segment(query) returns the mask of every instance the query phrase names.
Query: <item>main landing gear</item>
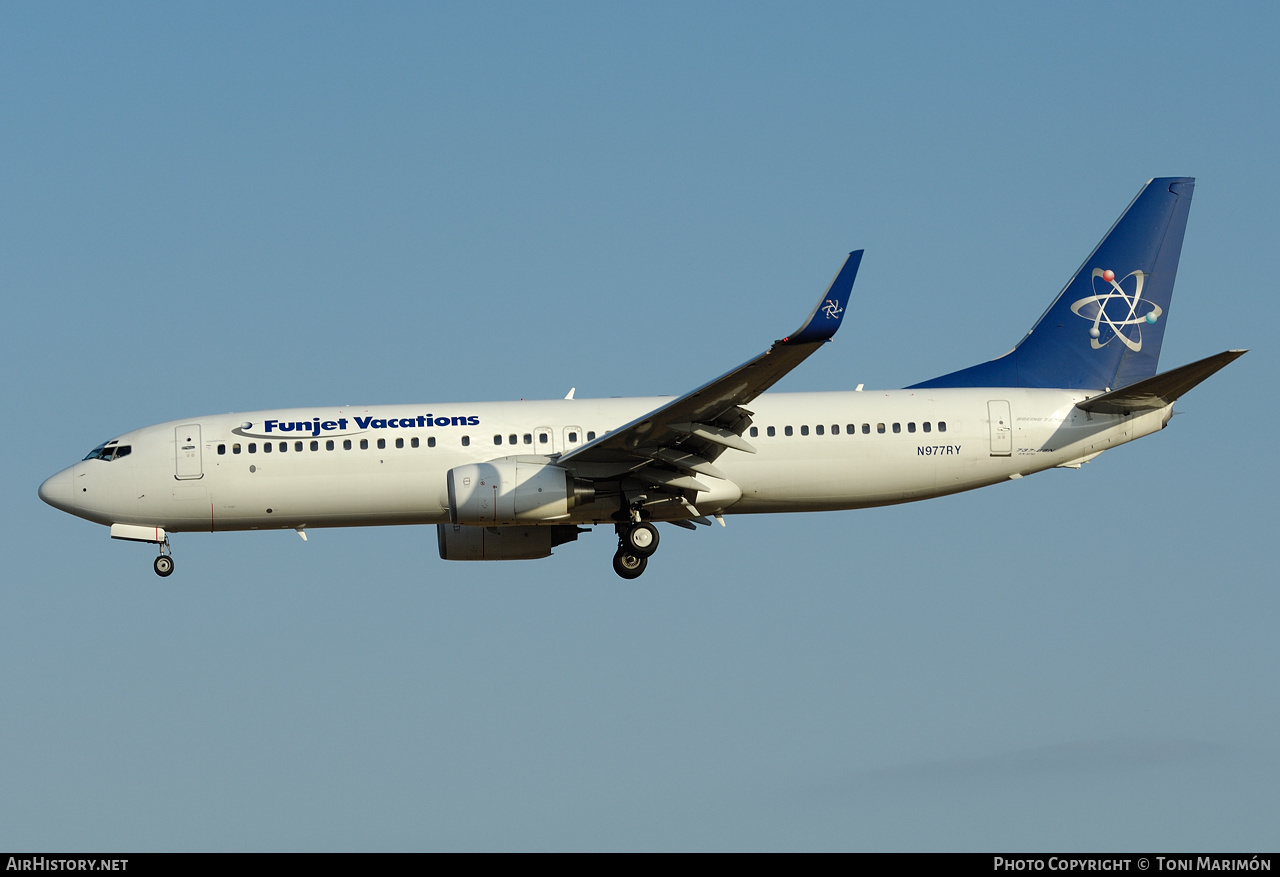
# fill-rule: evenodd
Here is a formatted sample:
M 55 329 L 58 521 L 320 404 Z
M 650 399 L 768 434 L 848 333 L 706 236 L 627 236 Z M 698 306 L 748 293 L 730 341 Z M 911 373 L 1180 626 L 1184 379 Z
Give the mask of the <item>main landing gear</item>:
M 623 579 L 636 579 L 645 571 L 649 557 L 656 551 L 659 541 L 659 535 L 655 526 L 647 521 L 615 525 L 619 539 L 619 546 L 613 558 L 613 569 Z
M 174 567 L 174 563 L 167 535 L 164 540 L 160 545 L 160 553 L 153 563 L 153 568 L 156 574 L 161 577 L 167 577 L 172 574 Z

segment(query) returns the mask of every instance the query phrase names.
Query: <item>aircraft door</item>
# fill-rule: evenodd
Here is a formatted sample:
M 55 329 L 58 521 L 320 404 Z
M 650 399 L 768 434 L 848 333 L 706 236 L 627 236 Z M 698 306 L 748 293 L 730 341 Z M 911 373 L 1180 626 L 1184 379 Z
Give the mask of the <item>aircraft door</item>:
M 1012 432 L 1012 422 L 1009 402 L 1002 400 L 994 400 L 988 402 L 990 436 L 990 456 L 1011 456 L 1013 439 Z
M 175 477 L 179 480 L 194 480 L 203 478 L 201 424 L 184 424 L 175 428 Z

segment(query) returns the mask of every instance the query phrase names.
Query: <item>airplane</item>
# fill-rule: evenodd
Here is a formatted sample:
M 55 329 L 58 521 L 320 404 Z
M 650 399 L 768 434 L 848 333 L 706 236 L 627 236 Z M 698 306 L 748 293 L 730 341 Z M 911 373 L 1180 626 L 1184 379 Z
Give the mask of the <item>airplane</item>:
M 1007 481 L 1056 467 L 1076 469 L 1106 451 L 1165 428 L 1180 396 L 1247 351 L 1232 349 L 1160 374 L 1157 365 L 1194 186 L 1194 178 L 1159 178 L 1149 181 L 1023 339 L 1004 356 L 898 390 L 780 393 L 765 392 L 833 337 L 844 319 L 863 250 L 851 252 L 803 324 L 753 359 L 679 397 L 576 399 L 574 391 L 559 400 L 287 409 L 186 418 L 129 432 L 96 446 L 83 460 L 43 481 L 38 496 L 57 509 L 108 527 L 113 539 L 156 544 L 155 572 L 162 577 L 174 572 L 170 533 L 294 529 L 304 540 L 311 529 L 348 526 L 435 524 L 441 559 L 475 561 L 543 558 L 596 525 L 613 526 L 618 542 L 612 568 L 625 580 L 641 576 L 659 544 L 658 522 L 693 530 L 729 515 L 857 509 L 933 498 Z

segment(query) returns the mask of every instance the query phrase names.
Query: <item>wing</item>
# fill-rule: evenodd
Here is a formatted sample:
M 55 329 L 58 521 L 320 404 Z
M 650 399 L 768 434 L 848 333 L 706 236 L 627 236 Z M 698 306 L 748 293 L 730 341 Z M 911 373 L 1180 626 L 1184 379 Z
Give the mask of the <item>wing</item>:
M 755 450 L 742 436 L 751 422 L 751 412 L 742 407 L 761 394 L 833 337 L 842 321 L 863 251 L 851 251 L 826 292 L 799 329 L 774 343 L 764 353 L 709 382 L 561 457 L 556 463 L 581 478 L 593 480 L 616 480 L 627 478 L 650 487 L 666 502 L 690 491 L 713 492 L 696 474 L 724 480 L 725 476 L 714 466 L 714 460 L 728 449 L 755 454 Z

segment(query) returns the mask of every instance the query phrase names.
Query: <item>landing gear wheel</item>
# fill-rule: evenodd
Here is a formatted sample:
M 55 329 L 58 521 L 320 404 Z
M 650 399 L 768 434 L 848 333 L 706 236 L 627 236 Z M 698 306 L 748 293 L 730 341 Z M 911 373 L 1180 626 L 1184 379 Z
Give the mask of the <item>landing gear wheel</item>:
M 647 557 L 634 554 L 624 548 L 620 548 L 615 554 L 613 560 L 613 566 L 616 573 L 624 579 L 636 579 L 645 571 L 647 564 Z
M 165 577 L 171 575 L 174 569 L 174 563 L 171 557 L 167 555 L 160 555 L 155 560 L 153 564 L 154 571 L 158 576 Z
M 634 525 L 623 534 L 622 543 L 623 547 L 639 557 L 649 557 L 657 550 L 659 539 L 657 528 L 651 523 L 643 522 Z

